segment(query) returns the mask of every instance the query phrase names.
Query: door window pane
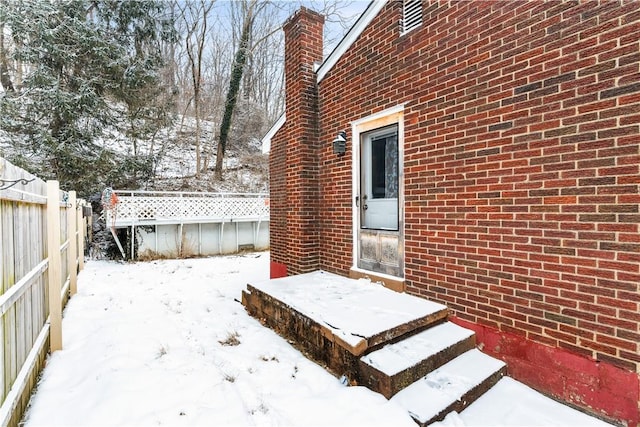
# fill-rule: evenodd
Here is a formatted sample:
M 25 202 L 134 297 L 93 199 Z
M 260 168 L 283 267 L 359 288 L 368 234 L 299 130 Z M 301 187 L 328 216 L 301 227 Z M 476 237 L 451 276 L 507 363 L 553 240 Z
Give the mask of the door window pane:
M 387 136 L 371 140 L 371 187 L 372 198 L 376 199 L 383 198 L 398 198 L 398 158 L 397 137 L 395 136 Z
M 361 142 L 361 185 L 360 208 L 361 228 L 387 230 L 398 230 L 399 159 L 398 148 L 398 137 L 396 125 L 377 129 L 363 135 Z
M 371 182 L 372 186 L 371 190 L 372 194 L 372 198 L 376 199 L 379 198 L 385 198 L 386 188 L 385 182 L 386 180 L 386 138 L 381 138 L 372 141 L 371 152 L 372 150 L 372 156 L 371 166 L 372 170 L 371 175 Z
M 394 135 L 387 138 L 386 144 L 385 159 L 385 197 L 390 198 L 398 198 L 398 153 L 397 136 Z

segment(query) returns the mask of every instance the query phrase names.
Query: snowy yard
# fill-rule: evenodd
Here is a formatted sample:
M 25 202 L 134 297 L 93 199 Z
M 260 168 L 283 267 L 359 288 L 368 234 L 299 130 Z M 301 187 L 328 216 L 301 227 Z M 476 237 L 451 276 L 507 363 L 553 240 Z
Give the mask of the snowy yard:
M 71 299 L 64 313 L 63 326 L 64 349 L 50 357 L 25 418 L 26 426 L 51 425 L 319 425 L 416 426 L 408 414 L 385 398 L 362 387 L 346 387 L 316 364 L 308 360 L 284 340 L 249 316 L 238 301 L 247 282 L 268 279 L 269 252 L 203 259 L 169 260 L 127 264 L 104 261 L 89 261 L 79 277 L 78 294 Z M 461 415 L 452 414 L 441 424 L 448 426 L 508 425 L 581 426 L 606 424 L 549 400 L 507 377 Z

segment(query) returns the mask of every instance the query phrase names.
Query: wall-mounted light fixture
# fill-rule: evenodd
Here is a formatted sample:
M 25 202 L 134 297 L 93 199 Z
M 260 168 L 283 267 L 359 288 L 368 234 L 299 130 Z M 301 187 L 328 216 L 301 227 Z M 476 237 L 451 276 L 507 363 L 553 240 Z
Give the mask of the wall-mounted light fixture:
M 337 136 L 333 141 L 333 152 L 334 154 L 338 154 L 340 156 L 344 155 L 346 151 L 346 143 L 347 141 L 346 136 L 346 132 L 344 131 L 340 131 Z

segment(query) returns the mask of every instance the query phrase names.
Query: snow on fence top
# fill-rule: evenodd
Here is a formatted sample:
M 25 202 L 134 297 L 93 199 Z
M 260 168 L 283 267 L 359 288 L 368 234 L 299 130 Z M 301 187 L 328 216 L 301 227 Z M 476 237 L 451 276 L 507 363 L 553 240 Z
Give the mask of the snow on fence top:
M 118 227 L 125 227 L 135 225 L 219 222 L 252 221 L 268 221 L 270 214 L 269 194 L 257 193 L 220 193 L 186 192 L 121 191 L 114 190 L 105 206 L 107 225 Z

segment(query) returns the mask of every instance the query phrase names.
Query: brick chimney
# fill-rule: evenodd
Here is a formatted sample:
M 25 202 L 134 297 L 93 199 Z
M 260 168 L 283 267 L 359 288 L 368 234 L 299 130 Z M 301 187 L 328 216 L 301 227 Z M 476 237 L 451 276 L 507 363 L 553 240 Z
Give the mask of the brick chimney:
M 319 180 L 318 150 L 319 140 L 317 89 L 314 64 L 322 61 L 324 16 L 303 7 L 286 21 L 283 27 L 285 34 L 285 50 L 286 122 L 272 140 L 270 156 L 271 220 L 270 224 L 271 268 L 271 278 L 313 271 L 319 269 L 319 232 L 318 228 Z

